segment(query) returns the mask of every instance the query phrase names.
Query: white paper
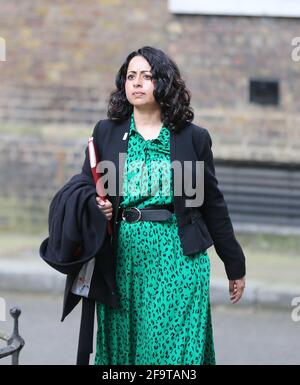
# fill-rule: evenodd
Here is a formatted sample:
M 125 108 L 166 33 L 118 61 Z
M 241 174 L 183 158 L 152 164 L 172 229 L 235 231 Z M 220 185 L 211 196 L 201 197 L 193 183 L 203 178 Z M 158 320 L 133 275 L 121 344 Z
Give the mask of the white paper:
M 82 296 L 87 298 L 88 296 L 91 284 L 91 281 L 94 269 L 95 263 L 95 258 L 92 258 L 90 261 L 85 264 L 84 264 L 79 273 L 72 286 L 71 292 L 74 294 Z

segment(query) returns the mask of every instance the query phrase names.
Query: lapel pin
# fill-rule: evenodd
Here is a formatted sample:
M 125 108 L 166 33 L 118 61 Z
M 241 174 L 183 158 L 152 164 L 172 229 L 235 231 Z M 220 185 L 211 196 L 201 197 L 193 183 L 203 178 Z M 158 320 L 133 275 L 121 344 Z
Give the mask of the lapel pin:
M 126 132 L 123 137 L 123 140 L 126 140 L 128 135 L 128 132 Z

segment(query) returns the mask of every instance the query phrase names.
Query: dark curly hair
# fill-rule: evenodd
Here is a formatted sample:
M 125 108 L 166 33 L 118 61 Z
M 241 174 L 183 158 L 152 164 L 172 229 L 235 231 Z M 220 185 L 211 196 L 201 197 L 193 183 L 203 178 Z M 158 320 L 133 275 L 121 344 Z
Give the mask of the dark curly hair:
M 175 62 L 168 57 L 163 51 L 149 46 L 144 47 L 130 53 L 121 67 L 117 74 L 115 83 L 117 88 L 110 94 L 107 115 L 109 119 L 118 120 L 123 120 L 131 116 L 134 107 L 127 101 L 125 90 L 125 84 L 127 71 L 130 60 L 136 56 L 142 56 L 147 60 L 150 65 L 153 78 L 156 82 L 153 94 L 155 99 L 160 106 L 161 114 L 161 119 L 164 125 L 172 130 L 177 131 L 186 124 L 193 121 L 194 117 L 194 113 L 190 103 L 191 96 L 190 92 L 186 87 L 184 80 L 181 77 L 180 72 Z

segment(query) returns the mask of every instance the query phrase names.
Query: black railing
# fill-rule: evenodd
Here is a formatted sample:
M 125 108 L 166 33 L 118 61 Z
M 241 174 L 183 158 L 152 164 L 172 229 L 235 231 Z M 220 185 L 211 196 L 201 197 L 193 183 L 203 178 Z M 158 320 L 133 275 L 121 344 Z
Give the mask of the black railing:
M 19 354 L 25 343 L 23 339 L 19 334 L 18 325 L 18 319 L 21 313 L 20 309 L 16 307 L 15 307 L 10 310 L 10 313 L 14 320 L 13 334 L 10 336 L 0 332 L 0 340 L 2 340 L 6 341 L 7 345 L 5 348 L 1 348 L 0 351 L 0 359 L 11 355 L 12 357 L 12 365 L 18 365 L 19 363 Z

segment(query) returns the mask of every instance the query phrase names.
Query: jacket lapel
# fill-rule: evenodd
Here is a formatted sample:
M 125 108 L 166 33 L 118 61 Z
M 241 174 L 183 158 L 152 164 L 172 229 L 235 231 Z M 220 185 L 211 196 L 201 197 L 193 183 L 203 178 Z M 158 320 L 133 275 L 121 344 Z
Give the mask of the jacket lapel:
M 170 158 L 171 166 L 173 161 L 180 162 L 182 167 L 186 157 L 185 153 L 186 147 L 182 142 L 179 146 L 180 134 L 182 133 L 176 133 L 171 130 L 170 135 Z M 184 210 L 184 197 L 179 195 L 175 195 L 174 183 L 175 179 L 173 166 L 171 170 L 172 174 L 172 186 L 171 186 L 173 193 L 174 210 L 179 227 L 181 226 L 181 222 L 182 214 Z M 183 189 L 183 182 L 181 187 Z M 183 135 L 181 139 L 183 141 Z
M 116 196 L 110 196 L 113 206 L 113 211 L 117 216 L 119 207 L 120 197 L 122 192 L 123 182 L 123 175 L 128 147 L 129 134 L 130 128 L 130 117 L 128 119 L 112 128 L 112 140 L 113 146 L 105 151 L 109 156 L 105 159 L 110 159 L 115 164 L 116 176 Z M 178 134 L 171 130 L 170 133 L 170 161 L 171 163 L 176 160 L 182 163 L 185 159 L 184 150 L 185 146 L 180 146 L 179 149 L 182 148 L 182 153 L 177 149 L 176 145 L 178 141 Z M 174 196 L 174 205 L 176 214 L 180 214 L 182 211 L 182 200 L 180 196 Z M 172 189 L 174 192 L 174 171 L 172 167 Z M 180 222 L 180 215 L 176 217 Z
M 122 180 L 125 163 L 126 158 L 125 158 L 124 154 L 127 154 L 128 144 L 130 125 L 130 117 L 120 124 L 112 128 L 111 127 L 112 133 L 111 148 L 106 150 L 109 155 L 105 158 L 112 161 L 115 165 L 116 175 L 116 196 L 111 196 L 111 201 L 113 205 L 113 210 L 117 215 L 117 209 L 118 209 L 123 182 Z

